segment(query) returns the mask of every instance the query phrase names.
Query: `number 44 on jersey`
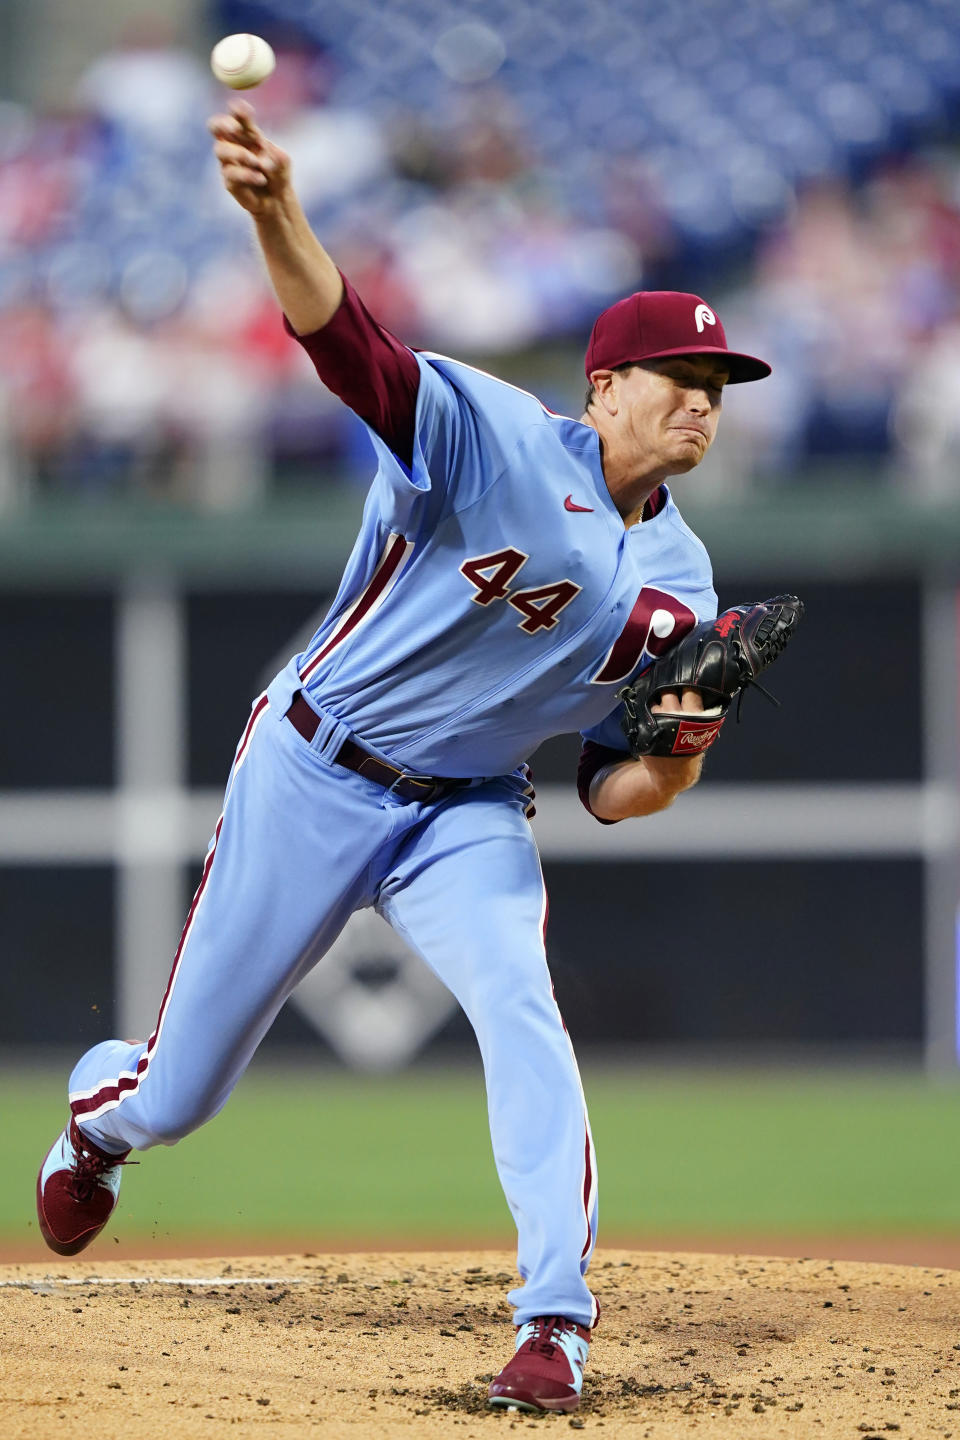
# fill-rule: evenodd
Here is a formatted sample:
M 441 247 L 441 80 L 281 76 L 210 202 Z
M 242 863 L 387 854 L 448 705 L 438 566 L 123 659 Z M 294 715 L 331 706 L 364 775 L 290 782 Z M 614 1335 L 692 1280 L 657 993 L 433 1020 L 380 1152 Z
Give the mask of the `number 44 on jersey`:
M 473 598 L 473 602 L 484 606 L 504 599 L 525 618 L 517 623 L 525 633 L 533 634 L 542 629 L 551 629 L 556 625 L 559 614 L 580 592 L 581 587 L 566 579 L 550 584 L 509 593 L 511 583 L 530 556 L 512 547 L 501 550 L 469 559 L 460 564 L 460 572 L 476 587 L 477 593 Z
M 517 625 L 528 635 L 554 628 L 562 610 L 580 593 L 581 587 L 566 578 L 551 584 L 510 592 L 511 583 L 530 557 L 512 546 L 465 560 L 459 570 L 475 588 L 474 603 L 484 606 L 504 600 L 524 617 Z M 615 683 L 630 677 L 645 653 L 652 657 L 663 654 L 698 622 L 695 612 L 676 597 L 655 587 L 643 587 L 621 633 L 592 679 L 593 683 Z

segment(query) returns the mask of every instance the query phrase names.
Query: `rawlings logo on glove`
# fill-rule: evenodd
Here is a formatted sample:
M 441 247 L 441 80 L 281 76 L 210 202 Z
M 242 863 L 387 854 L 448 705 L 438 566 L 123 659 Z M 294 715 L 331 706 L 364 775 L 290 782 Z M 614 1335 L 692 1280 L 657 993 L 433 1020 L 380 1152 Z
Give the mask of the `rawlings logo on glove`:
M 779 595 L 764 601 L 729 609 L 715 619 L 698 625 L 616 696 L 624 705 L 622 724 L 634 758 L 652 754 L 671 756 L 704 752 L 717 738 L 732 700 L 751 684 L 773 699 L 756 681 L 756 676 L 768 667 L 782 652 L 805 610 L 801 601 L 793 595 Z M 706 710 L 702 713 L 653 712 L 650 707 L 665 693 L 681 694 L 689 688 L 701 695 Z
M 716 738 L 723 723 L 723 718 L 706 723 L 681 718 L 678 726 L 674 745 L 671 753 L 679 754 L 691 751 L 702 751 L 709 747 Z

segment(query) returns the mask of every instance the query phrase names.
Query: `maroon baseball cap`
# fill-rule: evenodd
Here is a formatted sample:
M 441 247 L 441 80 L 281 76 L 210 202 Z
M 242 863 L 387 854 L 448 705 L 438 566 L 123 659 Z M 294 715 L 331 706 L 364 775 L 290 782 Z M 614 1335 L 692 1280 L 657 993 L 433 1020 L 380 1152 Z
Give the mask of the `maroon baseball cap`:
M 771 373 L 771 366 L 760 359 L 728 349 L 724 329 L 714 310 L 698 296 L 684 292 L 662 291 L 640 291 L 620 300 L 600 314 L 594 325 L 585 360 L 587 379 L 596 370 L 613 369 L 620 365 L 676 355 L 718 354 L 729 366 L 729 384 L 762 379 Z

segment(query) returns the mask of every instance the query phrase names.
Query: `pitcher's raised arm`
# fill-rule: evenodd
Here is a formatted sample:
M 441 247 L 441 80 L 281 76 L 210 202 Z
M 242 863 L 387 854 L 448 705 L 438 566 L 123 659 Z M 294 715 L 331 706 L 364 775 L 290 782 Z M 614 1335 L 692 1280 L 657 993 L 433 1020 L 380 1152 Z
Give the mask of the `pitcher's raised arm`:
M 232 101 L 228 113 L 213 116 L 208 123 L 225 188 L 253 218 L 258 239 L 278 301 L 297 335 L 310 334 L 326 325 L 338 309 L 343 295 L 343 282 L 338 269 L 309 226 L 292 182 L 290 157 L 263 134 L 255 120 L 253 107 L 244 100 Z

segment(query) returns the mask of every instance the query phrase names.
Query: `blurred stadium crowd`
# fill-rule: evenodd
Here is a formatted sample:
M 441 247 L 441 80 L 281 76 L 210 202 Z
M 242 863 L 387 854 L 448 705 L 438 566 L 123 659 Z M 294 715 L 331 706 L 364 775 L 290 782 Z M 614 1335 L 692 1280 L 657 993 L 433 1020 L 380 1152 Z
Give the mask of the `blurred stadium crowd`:
M 729 485 L 785 483 L 822 465 L 862 466 L 933 498 L 955 489 L 953 456 L 960 433 L 960 31 L 955 0 L 703 0 L 691 9 L 635 0 L 628 11 L 608 0 L 399 0 L 316 5 L 310 0 L 222 0 L 210 10 L 210 38 L 239 29 L 265 34 L 278 49 L 278 72 L 253 96 L 264 127 L 293 154 L 295 180 L 316 229 L 378 317 L 406 340 L 487 364 L 531 387 L 556 409 L 580 413 L 579 357 L 594 314 L 614 297 L 640 286 L 698 289 L 716 303 L 734 343 L 773 361 L 775 378 L 742 394 L 726 419 Z M 309 365 L 284 336 L 244 218 L 222 190 L 206 137 L 205 116 L 225 103 L 204 60 L 158 28 L 133 32 L 88 68 L 56 114 L 0 102 L 0 508 L 39 493 L 137 493 L 214 506 L 253 502 L 287 473 L 364 474 L 368 452 L 357 422 L 316 384 Z

